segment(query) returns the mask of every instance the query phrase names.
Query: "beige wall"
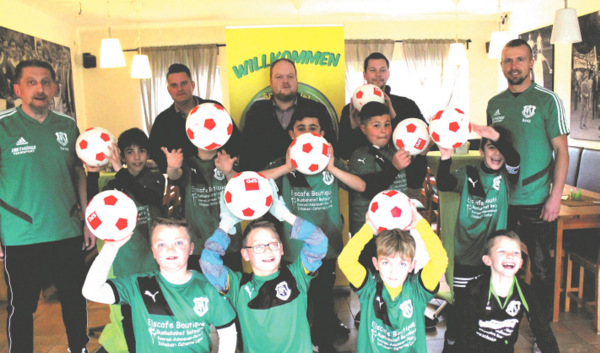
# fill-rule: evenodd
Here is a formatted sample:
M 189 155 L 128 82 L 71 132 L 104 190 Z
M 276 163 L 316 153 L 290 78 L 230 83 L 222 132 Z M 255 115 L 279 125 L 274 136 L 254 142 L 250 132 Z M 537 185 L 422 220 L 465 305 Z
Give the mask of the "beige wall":
M 138 81 L 129 77 L 130 67 L 114 69 L 82 69 L 80 54 L 87 51 L 99 57 L 100 40 L 106 36 L 106 28 L 80 29 L 69 26 L 17 1 L 0 0 L 2 11 L 0 18 L 3 26 L 71 47 L 74 67 L 75 97 L 79 124 L 82 129 L 91 126 L 104 126 L 117 135 L 125 129 L 133 126 L 142 127 L 142 121 Z M 489 40 L 490 33 L 496 29 L 495 20 L 461 21 L 458 29 L 453 21 L 345 22 L 341 19 L 331 19 L 332 23 L 344 23 L 346 39 L 388 38 L 398 39 L 453 38 L 457 28 L 459 38 L 469 38 L 473 40 L 468 51 L 470 70 L 470 109 L 472 122 L 485 123 L 484 112 L 488 99 L 497 92 L 498 80 L 498 62 L 487 58 L 485 51 L 485 42 Z M 156 46 L 203 43 L 225 43 L 225 26 L 213 25 L 203 26 L 195 22 L 172 25 L 159 24 L 155 26 L 142 28 L 143 46 Z M 510 13 L 507 29 L 515 34 L 549 25 L 553 22 L 554 11 L 564 5 L 563 0 L 547 0 L 542 8 L 539 1 L 524 1 Z M 566 107 L 570 107 L 570 85 L 571 45 L 557 45 L 555 55 L 555 89 L 562 98 Z M 123 48 L 132 48 L 136 46 L 137 28 L 113 28 L 112 35 L 120 39 Z M 568 5 L 577 9 L 580 16 L 600 9 L 600 5 L 597 0 L 571 0 Z M 221 77 L 224 106 L 229 106 L 227 78 Z M 226 61 L 226 48 L 222 48 L 218 63 L 224 68 Z M 575 144 L 600 148 L 600 144 L 581 141 L 570 141 Z M 130 66 L 132 53 L 126 53 L 126 60 Z M 228 70 L 222 70 L 224 76 Z
M 129 78 L 129 68 L 115 69 L 97 69 L 83 69 L 82 78 L 85 94 L 85 109 L 82 120 L 90 126 L 101 125 L 117 134 L 126 127 L 136 126 L 142 127 L 141 111 L 138 103 L 140 99 L 137 81 Z M 470 110 L 473 114 L 472 119 L 480 124 L 485 122 L 484 112 L 487 99 L 495 93 L 496 85 L 495 77 L 488 74 L 496 68 L 496 63 L 487 59 L 485 52 L 485 43 L 490 32 L 495 29 L 495 22 L 489 21 L 467 21 L 458 27 L 459 37 L 473 39 L 468 54 L 470 62 L 471 92 L 478 92 L 477 96 L 472 95 Z M 443 22 L 406 21 L 383 23 L 345 23 L 345 38 L 350 39 L 388 38 L 395 39 L 454 38 L 455 21 Z M 186 27 L 145 28 L 141 30 L 144 46 L 153 46 L 200 43 L 225 43 L 225 27 L 202 27 L 190 25 Z M 106 35 L 104 29 L 80 31 L 81 47 L 82 52 L 90 52 L 98 56 L 100 39 Z M 138 29 L 112 29 L 113 36 L 119 38 L 124 48 L 134 48 Z M 223 103 L 227 108 L 229 104 L 226 70 L 222 70 L 222 82 L 224 93 Z M 219 64 L 224 68 L 226 61 L 226 47 L 220 49 Z

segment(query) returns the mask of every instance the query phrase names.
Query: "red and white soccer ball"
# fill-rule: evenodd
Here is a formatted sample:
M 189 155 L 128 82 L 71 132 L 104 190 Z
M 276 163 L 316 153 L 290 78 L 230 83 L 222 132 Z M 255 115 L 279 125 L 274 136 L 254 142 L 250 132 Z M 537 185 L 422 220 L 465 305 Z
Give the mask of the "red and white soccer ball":
M 364 105 L 372 101 L 384 103 L 385 99 L 384 92 L 378 87 L 374 85 L 370 84 L 365 84 L 357 88 L 353 94 L 352 98 L 352 102 L 355 108 L 360 111 Z
M 233 130 L 233 123 L 231 118 L 227 111 L 220 105 L 213 103 L 203 103 L 193 108 L 188 115 L 186 122 L 186 132 L 188 137 L 193 144 L 199 148 L 208 151 L 217 149 L 224 145 L 230 138 Z
M 137 223 L 137 207 L 134 201 L 124 193 L 117 190 L 108 190 L 99 193 L 91 199 L 87 207 L 85 215 L 85 219 L 88 226 L 92 233 L 98 238 L 107 241 L 116 241 L 121 240 L 128 236 L 134 229 Z
M 440 148 L 453 149 L 458 148 L 468 141 L 469 135 L 471 131 L 471 125 L 467 116 L 460 109 L 454 108 L 447 108 L 440 111 L 430 120 L 429 131 L 432 139 Z
M 393 190 L 386 190 L 377 194 L 372 200 L 369 206 L 367 214 L 378 232 L 379 232 L 389 229 L 405 229 L 412 221 L 412 213 L 410 200 L 406 195 L 399 191 Z
M 301 173 L 307 175 L 313 175 L 319 173 L 327 167 L 331 156 L 329 148 L 329 144 L 326 139 L 319 134 L 315 133 L 304 133 L 292 141 L 290 148 L 290 156 L 292 165 Z
M 409 118 L 404 120 L 403 120 L 398 124 L 393 133 L 393 138 L 394 146 L 398 149 L 402 148 L 411 155 L 417 155 L 425 151 L 431 140 L 429 133 L 429 129 L 426 123 L 422 120 L 415 118 Z
M 81 134 L 79 136 L 76 142 L 76 155 L 86 164 L 94 167 L 103 166 L 109 163 L 109 159 L 111 155 L 109 148 L 109 146 L 115 143 L 115 137 L 107 130 L 100 127 L 93 127 L 86 130 Z
M 246 171 L 237 174 L 227 183 L 224 196 L 226 205 L 232 214 L 242 220 L 252 220 L 260 217 L 267 213 L 273 202 L 273 198 L 270 183 L 267 178 L 256 172 L 250 171 Z

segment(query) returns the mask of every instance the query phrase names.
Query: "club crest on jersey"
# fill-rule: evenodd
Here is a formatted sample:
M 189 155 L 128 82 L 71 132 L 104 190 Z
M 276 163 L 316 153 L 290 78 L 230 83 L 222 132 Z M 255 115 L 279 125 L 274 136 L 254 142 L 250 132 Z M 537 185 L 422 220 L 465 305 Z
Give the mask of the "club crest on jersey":
M 67 145 L 68 141 L 68 137 L 66 133 L 64 132 L 56 132 L 55 134 L 57 138 L 58 143 L 63 146 L 63 147 Z
M 513 317 L 517 315 L 519 313 L 521 305 L 521 302 L 516 300 L 512 300 L 507 306 L 506 309 L 506 313 Z
M 493 179 L 493 183 L 492 187 L 496 190 L 499 190 L 500 188 L 502 178 L 501 174 Z
M 220 181 L 222 181 L 225 177 L 224 173 L 217 168 L 215 168 L 214 171 L 214 178 Z
M 292 292 L 291 291 L 287 282 L 283 281 L 278 284 L 275 288 L 276 293 L 276 297 L 283 301 L 284 301 L 288 300 Z
M 534 116 L 536 108 L 536 106 L 532 105 L 527 105 L 523 107 L 522 115 L 526 118 L 529 119 Z
M 410 298 L 402 303 L 399 306 L 402 312 L 402 315 L 406 318 L 411 318 L 413 314 L 413 308 L 412 301 Z
M 204 297 L 200 297 L 198 298 L 194 298 L 194 307 L 193 309 L 195 313 L 199 316 L 203 316 L 208 310 L 208 298 Z
M 330 173 L 326 171 L 325 171 L 321 174 L 323 174 L 323 182 L 327 185 L 331 185 L 335 179 L 334 176 Z

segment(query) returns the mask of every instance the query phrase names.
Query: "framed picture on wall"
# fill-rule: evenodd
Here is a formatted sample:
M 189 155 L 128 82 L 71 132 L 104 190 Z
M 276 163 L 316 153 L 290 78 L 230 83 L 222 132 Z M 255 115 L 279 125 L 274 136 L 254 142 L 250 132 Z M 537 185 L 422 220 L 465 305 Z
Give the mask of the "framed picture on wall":
M 22 60 L 38 59 L 48 62 L 55 69 L 58 89 L 52 101 L 51 109 L 76 118 L 74 96 L 70 48 L 0 26 L 0 111 L 20 105 L 20 100 L 14 93 L 13 87 L 16 67 Z
M 598 64 L 600 60 L 600 10 L 578 18 L 582 37 L 582 42 L 573 44 L 572 55 L 571 94 L 571 138 L 600 141 L 600 72 L 598 69 Z
M 550 90 L 553 90 L 554 62 L 554 47 L 550 42 L 552 26 L 545 27 L 520 34 L 519 38 L 528 42 L 532 49 L 533 57 L 535 61 L 533 71 L 533 80 L 537 83 Z

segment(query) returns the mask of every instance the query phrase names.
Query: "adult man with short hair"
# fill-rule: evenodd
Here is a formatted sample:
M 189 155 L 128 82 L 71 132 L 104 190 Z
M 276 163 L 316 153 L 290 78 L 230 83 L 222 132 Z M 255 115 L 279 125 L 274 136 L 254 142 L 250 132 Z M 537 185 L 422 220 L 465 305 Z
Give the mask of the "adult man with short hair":
M 95 246 L 95 239 L 86 227 L 82 227 L 79 215 L 79 207 L 85 213 L 87 202 L 85 174 L 82 165 L 75 152 L 75 145 L 79 132 L 75 119 L 50 110 L 50 105 L 56 91 L 56 74 L 48 63 L 38 60 L 27 60 L 19 63 L 16 68 L 14 80 L 14 92 L 23 101 L 21 106 L 0 113 L 0 228 L 6 285 L 8 289 L 8 321 L 7 325 L 9 352 L 33 352 L 33 314 L 36 310 L 42 285 L 49 277 L 58 289 L 70 352 L 87 352 L 85 347 L 88 342 L 86 302 L 81 293 L 85 272 L 83 248 L 90 249 Z
M 242 135 L 242 149 L 240 157 L 241 170 L 251 170 L 256 171 L 264 169 L 268 163 L 284 155 L 291 142 L 291 138 L 286 130 L 293 115 L 297 113 L 299 107 L 308 107 L 303 111 L 315 111 L 319 121 L 323 121 L 325 126 L 321 126 L 327 141 L 336 146 L 337 136 L 333 126 L 333 122 L 325 106 L 318 102 L 305 98 L 298 94 L 297 72 L 294 62 L 288 59 L 278 59 L 271 64 L 270 71 L 270 84 L 273 94 L 269 100 L 259 100 L 253 103 L 246 115 Z
M 532 81 L 531 74 L 534 63 L 531 47 L 523 39 L 516 39 L 507 43 L 502 52 L 501 67 L 508 84 L 508 89 L 490 99 L 486 112 L 488 125 L 497 125 L 505 127 L 513 134 L 515 147 L 521 156 L 521 166 L 520 177 L 516 188 L 512 191 L 509 203 L 508 226 L 519 234 L 526 245 L 531 258 L 532 270 L 532 285 L 535 297 L 541 307 L 545 309 L 542 320 L 547 324 L 552 318 L 554 274 L 554 264 L 550 254 L 555 232 L 552 222 L 558 217 L 569 161 L 567 137 L 569 133 L 569 125 L 562 102 L 557 94 Z
M 365 59 L 363 77 L 367 84 L 372 84 L 382 89 L 385 93 L 385 103 L 389 110 L 392 124 L 392 132 L 399 122 L 408 118 L 417 118 L 426 122 L 420 110 L 414 101 L 408 98 L 390 94 L 391 88 L 387 86 L 387 82 L 390 76 L 388 59 L 382 54 L 378 52 L 373 52 Z M 367 141 L 364 134 L 360 131 L 360 119 L 358 110 L 350 103 L 343 108 L 340 120 L 340 135 L 338 147 L 336 152 L 342 158 L 348 160 L 356 148 L 366 145 Z M 407 181 L 409 188 L 415 189 L 419 189 L 422 185 L 426 172 L 426 159 L 424 155 L 415 156 L 410 165 L 406 167 Z
M 165 147 L 170 151 L 182 148 L 183 152 L 184 158 L 192 157 L 197 155 L 197 147 L 191 142 L 187 136 L 185 126 L 187 117 L 190 111 L 199 104 L 208 103 L 213 103 L 223 106 L 219 102 L 211 100 L 206 100 L 194 95 L 195 83 L 192 79 L 190 70 L 186 65 L 175 63 L 170 66 L 167 75 L 167 89 L 174 102 L 171 106 L 157 116 L 153 124 L 149 138 L 149 150 L 150 156 L 157 164 L 161 172 L 165 173 L 167 166 L 166 158 L 161 148 Z M 221 148 L 225 150 L 233 157 L 239 154 L 241 134 L 234 122 L 232 134 L 229 141 Z

